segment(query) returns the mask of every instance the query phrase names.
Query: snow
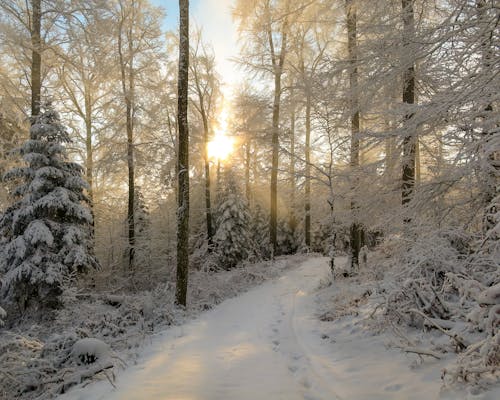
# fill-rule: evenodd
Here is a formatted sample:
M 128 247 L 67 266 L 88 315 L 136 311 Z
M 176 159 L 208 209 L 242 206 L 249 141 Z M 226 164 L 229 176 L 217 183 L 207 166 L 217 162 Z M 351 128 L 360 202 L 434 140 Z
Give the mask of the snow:
M 7 313 L 5 311 L 1 306 L 0 309 L 0 327 L 4 325 L 3 318 L 4 320 L 7 316 Z
M 80 400 L 92 398 L 96 400 L 171 399 L 228 399 L 241 400 L 267 399 L 306 400 L 335 399 L 468 399 L 483 400 L 499 398 L 500 390 L 479 394 L 471 394 L 441 390 L 440 371 L 449 360 L 426 357 L 424 363 L 411 363 L 419 356 L 404 353 L 395 348 L 387 348 L 392 336 L 386 333 L 379 335 L 365 323 L 376 310 L 369 294 L 353 282 L 330 283 L 329 258 L 309 258 L 297 268 L 290 268 L 283 276 L 267 282 L 238 297 L 227 300 L 189 323 L 169 329 L 155 336 L 136 365 L 118 374 L 115 390 L 106 380 L 83 387 L 79 387 L 60 397 L 60 400 Z M 329 307 L 328 299 L 348 299 L 355 291 L 368 301 L 360 307 L 342 308 L 338 305 L 333 318 L 318 318 L 320 313 Z M 346 258 L 339 258 L 337 262 L 346 262 Z
M 102 363 L 108 360 L 110 356 L 110 347 L 104 342 L 98 339 L 94 338 L 86 338 L 76 341 L 72 350 L 72 355 L 78 364 L 90 364 L 94 362 Z

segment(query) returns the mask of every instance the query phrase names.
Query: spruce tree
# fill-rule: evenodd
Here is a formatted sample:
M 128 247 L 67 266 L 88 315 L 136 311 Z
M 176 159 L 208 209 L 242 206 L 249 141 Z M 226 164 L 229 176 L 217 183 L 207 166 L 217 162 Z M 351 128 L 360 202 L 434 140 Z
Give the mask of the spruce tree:
M 57 112 L 48 104 L 33 120 L 30 131 L 30 138 L 17 150 L 27 165 L 13 169 L 5 174 L 4 179 L 13 180 L 19 184 L 13 192 L 14 203 L 0 216 L 0 235 L 3 241 L 0 246 L 0 273 L 1 279 L 0 292 L 7 300 L 16 302 L 22 310 L 37 305 L 42 308 L 55 308 L 59 306 L 64 283 L 76 273 L 84 272 L 91 268 L 98 268 L 98 262 L 92 251 L 91 233 L 92 217 L 88 199 L 84 192 L 88 187 L 83 178 L 83 168 L 78 164 L 68 161 L 64 144 L 70 141 L 66 128 L 61 123 Z
M 269 259 L 271 254 L 271 248 L 269 238 L 269 221 L 268 223 L 269 216 L 267 215 L 259 204 L 257 204 L 252 212 L 250 228 L 251 232 L 252 242 L 254 245 L 254 250 L 255 256 L 259 259 Z
M 224 175 L 225 181 L 217 211 L 217 229 L 214 237 L 215 253 L 219 256 L 219 261 L 222 267 L 228 269 L 235 267 L 241 261 L 246 259 L 251 255 L 252 241 L 250 230 L 250 217 L 247 203 L 240 191 L 233 174 L 229 171 L 225 171 Z

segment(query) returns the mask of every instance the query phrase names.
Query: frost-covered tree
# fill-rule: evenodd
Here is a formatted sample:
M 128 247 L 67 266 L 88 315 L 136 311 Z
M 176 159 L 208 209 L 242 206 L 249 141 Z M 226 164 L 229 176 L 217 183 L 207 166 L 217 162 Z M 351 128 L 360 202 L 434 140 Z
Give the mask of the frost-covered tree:
M 5 174 L 5 179 L 20 182 L 12 194 L 16 201 L 3 214 L 0 219 L 0 236 L 3 240 L 0 251 L 1 294 L 10 301 L 16 302 L 22 310 L 37 304 L 45 308 L 54 308 L 59 305 L 64 281 L 75 273 L 98 267 L 98 262 L 93 253 L 90 242 L 92 218 L 88 199 L 84 191 L 89 187 L 82 177 L 83 171 L 82 166 L 67 160 L 64 144 L 70 141 L 65 127 L 61 124 L 58 113 L 47 105 L 34 120 L 30 130 L 30 138 L 18 150 L 27 166 L 14 168 Z
M 250 226 L 252 241 L 255 247 L 255 255 L 259 258 L 266 259 L 270 257 L 270 246 L 268 229 L 269 227 L 268 218 L 265 212 L 259 204 L 257 204 L 251 214 L 251 222 Z
M 246 201 L 241 193 L 234 176 L 229 170 L 224 172 L 225 183 L 220 202 L 218 206 L 217 215 L 217 229 L 214 237 L 215 251 L 218 255 L 222 267 L 229 269 L 235 267 L 237 263 L 249 257 L 253 248 L 250 230 L 250 217 Z

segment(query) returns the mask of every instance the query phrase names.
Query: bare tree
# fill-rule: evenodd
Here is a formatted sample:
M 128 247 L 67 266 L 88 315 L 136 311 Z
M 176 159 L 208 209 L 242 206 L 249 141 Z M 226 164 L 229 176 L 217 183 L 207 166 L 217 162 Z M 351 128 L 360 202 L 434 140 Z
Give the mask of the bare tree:
M 415 103 L 415 68 L 412 53 L 411 55 L 412 43 L 415 34 L 414 9 L 414 0 L 402 0 L 403 32 L 403 41 L 402 64 L 404 69 L 403 76 L 403 103 L 410 105 Z M 403 206 L 407 205 L 412 199 L 414 192 L 416 173 L 416 144 L 417 142 L 416 131 L 407 123 L 408 129 L 404 132 L 403 143 L 402 180 L 402 202 Z M 412 116 L 411 111 L 404 116 L 406 121 L 410 120 Z M 406 220 L 408 223 L 408 216 Z
M 360 160 L 360 139 L 359 141 L 360 127 L 359 92 L 358 87 L 358 65 L 357 26 L 357 6 L 353 0 L 346 0 L 347 24 L 348 50 L 350 98 L 350 114 L 351 136 L 350 163 L 352 178 L 352 191 L 350 207 L 351 209 L 350 244 L 351 260 L 351 271 L 354 271 L 359 265 L 359 253 L 363 243 L 363 231 L 362 226 L 358 220 L 358 216 L 357 191 L 359 183 L 358 179 Z
M 211 188 L 210 165 L 208 154 L 208 144 L 210 137 L 210 123 L 214 116 L 217 97 L 219 93 L 219 81 L 215 71 L 215 56 L 202 41 L 201 30 L 197 30 L 195 37 L 195 44 L 191 47 L 190 71 L 192 78 L 190 86 L 195 97 L 191 103 L 198 112 L 202 120 L 203 130 L 203 135 L 202 140 L 204 163 L 205 185 L 205 209 L 207 238 L 210 250 L 214 233 L 212 221 Z

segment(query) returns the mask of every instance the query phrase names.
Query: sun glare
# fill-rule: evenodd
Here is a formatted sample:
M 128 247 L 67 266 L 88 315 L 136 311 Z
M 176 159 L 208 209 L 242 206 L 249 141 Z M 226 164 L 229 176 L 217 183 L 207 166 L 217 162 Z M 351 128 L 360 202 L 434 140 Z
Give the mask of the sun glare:
M 215 135 L 213 139 L 208 144 L 208 154 L 209 158 L 221 160 L 226 160 L 232 152 L 233 148 L 234 140 L 230 137 L 224 134 L 218 134 Z
M 221 113 L 219 117 L 219 127 L 215 131 L 214 137 L 212 139 L 207 145 L 208 158 L 213 159 L 220 160 L 222 161 L 227 159 L 233 150 L 234 146 L 234 139 L 227 135 L 227 122 L 228 114 L 225 108 Z

